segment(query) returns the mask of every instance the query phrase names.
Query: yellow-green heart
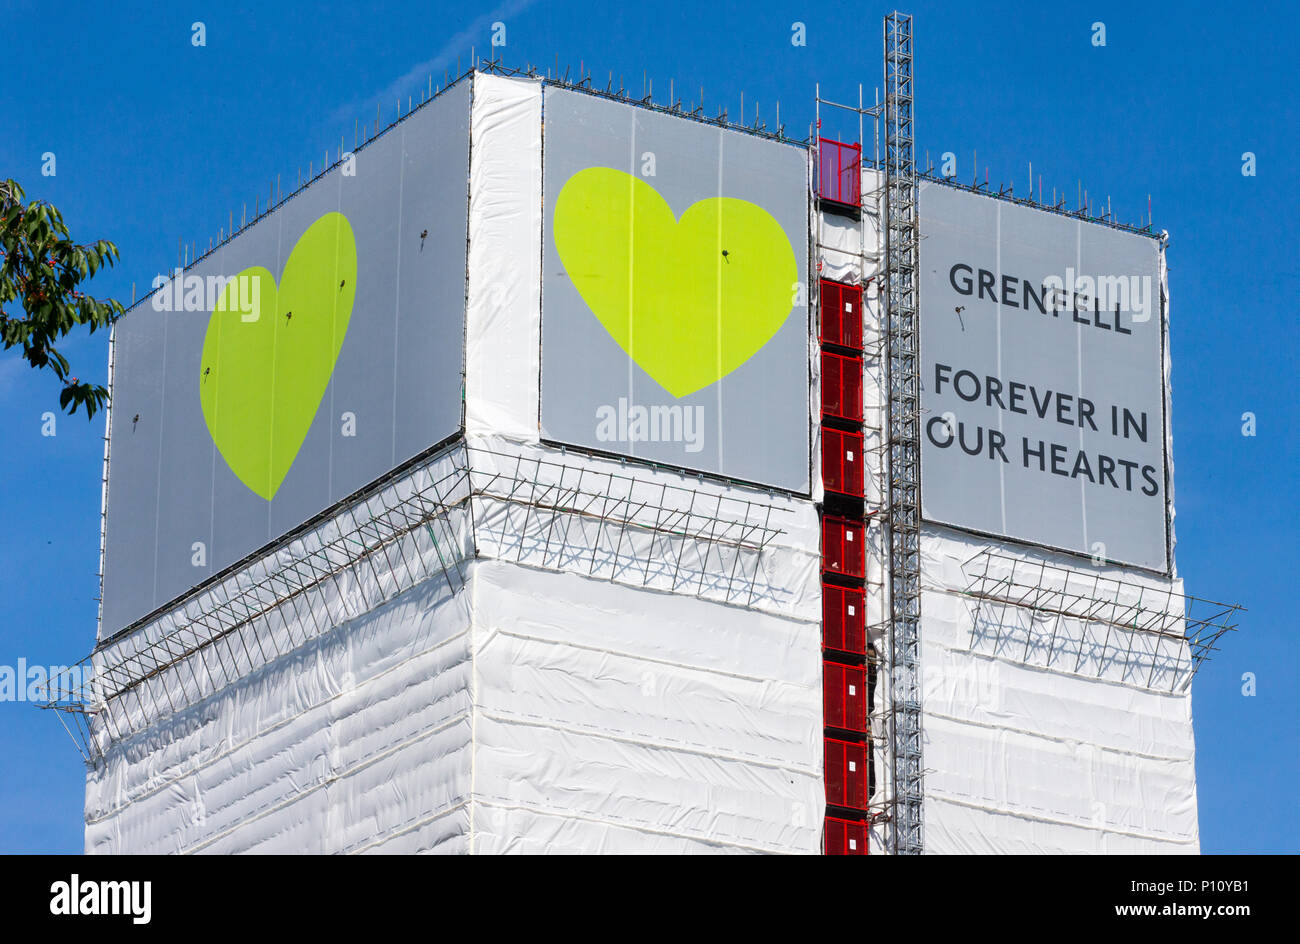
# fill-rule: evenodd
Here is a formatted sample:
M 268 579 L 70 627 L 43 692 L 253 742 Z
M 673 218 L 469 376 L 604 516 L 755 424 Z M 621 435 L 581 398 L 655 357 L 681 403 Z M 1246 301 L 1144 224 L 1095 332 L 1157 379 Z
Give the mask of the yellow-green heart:
M 299 239 L 286 261 L 278 288 L 273 274 L 260 266 L 245 269 L 226 286 L 208 322 L 197 383 L 203 414 L 210 434 L 231 470 L 249 489 L 268 501 L 274 497 L 300 450 L 326 390 L 347 331 L 354 299 L 357 266 L 355 242 L 350 224 L 343 215 L 333 211 L 316 220 Z
M 667 203 L 652 186 L 631 174 L 595 166 L 574 174 L 559 192 L 554 209 L 554 239 L 561 260 L 578 293 L 611 336 L 638 365 L 675 398 L 686 397 L 726 376 L 758 352 L 775 334 L 792 311 L 798 273 L 794 250 L 778 222 L 763 207 L 735 198 L 710 198 L 691 205 L 678 221 Z

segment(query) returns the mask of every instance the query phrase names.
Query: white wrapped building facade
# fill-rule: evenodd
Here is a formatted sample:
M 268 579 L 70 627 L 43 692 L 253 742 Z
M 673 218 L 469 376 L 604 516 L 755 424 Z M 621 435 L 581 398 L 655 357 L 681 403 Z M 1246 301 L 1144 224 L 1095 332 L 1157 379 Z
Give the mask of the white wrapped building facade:
M 886 523 L 886 409 L 879 285 L 884 270 L 881 179 L 861 166 L 861 208 L 849 216 L 819 206 L 812 183 L 814 152 L 785 143 L 806 167 L 807 247 L 795 246 L 809 300 L 786 323 L 799 337 L 801 485 L 785 486 L 625 451 L 558 442 L 545 434 L 548 229 L 545 179 L 552 93 L 600 97 L 538 78 L 477 71 L 462 79 L 469 107 L 461 423 L 457 430 L 123 627 L 105 626 L 93 656 L 96 684 L 80 694 L 85 727 L 87 853 L 612 853 L 893 851 L 895 777 Z M 1198 653 L 1185 628 L 1181 581 L 1159 574 L 927 522 L 921 532 L 920 642 L 924 849 L 928 854 L 1199 852 L 1190 681 Z M 821 279 L 863 286 L 861 374 L 862 544 L 865 649 L 856 663 L 824 641 L 827 577 L 822 364 L 817 325 Z M 847 710 L 823 681 L 842 664 L 872 679 Z M 870 769 L 829 766 L 828 746 L 858 738 Z M 853 839 L 826 849 L 827 817 L 849 823 Z M 734 153 L 746 131 L 717 127 L 718 152 Z M 829 711 L 862 711 L 861 725 L 828 721 Z M 112 507 L 116 442 L 110 443 L 107 508 Z M 857 799 L 827 798 L 849 777 Z M 655 121 L 700 124 L 659 109 Z M 717 446 L 719 468 L 741 459 Z M 604 122 L 599 104 L 582 121 Z

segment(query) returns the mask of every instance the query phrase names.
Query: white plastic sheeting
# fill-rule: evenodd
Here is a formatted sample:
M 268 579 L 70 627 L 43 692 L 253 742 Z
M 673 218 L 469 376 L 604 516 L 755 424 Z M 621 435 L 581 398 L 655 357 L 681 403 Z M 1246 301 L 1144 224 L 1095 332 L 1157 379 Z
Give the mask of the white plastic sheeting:
M 542 96 L 540 81 L 476 73 L 473 78 L 466 353 L 466 431 L 471 434 L 490 432 L 523 442 L 538 440 L 540 349 L 541 170 Z
M 430 580 L 387 604 L 254 671 L 217 694 L 113 746 L 87 777 L 86 848 L 87 853 L 464 851 L 468 844 L 470 767 L 469 618 L 466 593 L 450 595 L 445 582 Z
M 806 593 L 782 592 L 767 612 L 565 571 L 584 551 L 550 559 L 548 569 L 484 558 L 466 566 L 465 588 L 456 593 L 436 577 L 264 665 L 196 704 L 113 744 L 87 778 L 87 852 L 306 852 L 733 851 L 816 852 L 821 841 L 821 673 L 818 626 Z M 302 635 L 312 617 L 299 609 L 276 626 Z
M 733 851 L 818 852 L 823 794 L 821 764 L 821 669 L 817 625 L 695 599 L 485 560 L 475 570 L 475 658 L 474 849 L 478 852 L 537 851 Z
M 667 470 L 653 470 L 547 447 L 518 447 L 513 456 L 499 438 L 475 437 L 469 442 L 478 480 L 497 481 L 475 500 L 476 543 L 482 559 L 474 569 L 475 736 L 474 851 L 733 851 L 818 852 L 823 804 L 818 518 L 811 502 L 723 485 Z M 744 521 L 764 522 L 767 543 L 761 553 L 687 534 L 723 536 Z M 590 508 L 588 514 L 555 514 L 553 505 Z M 708 524 L 687 515 L 692 508 L 718 518 Z M 592 505 L 584 497 L 595 488 L 609 499 Z M 496 475 L 528 476 L 526 488 Z M 597 511 L 618 516 L 603 524 Z
M 1149 660 L 1168 661 L 1158 652 L 1145 652 L 1125 640 L 1103 645 L 1097 624 L 1052 619 L 1041 635 L 1055 629 L 1054 658 L 1016 626 L 1006 626 L 1001 646 L 972 644 L 980 603 L 957 593 L 969 583 L 961 566 L 989 544 L 945 529 L 928 528 L 923 536 L 922 651 L 926 850 L 935 853 L 1123 853 L 1198 852 L 1199 844 L 1190 693 L 1169 688 L 1170 666 L 1157 664 L 1152 687 Z M 1069 566 L 1073 558 L 999 544 L 998 553 Z M 1139 585 L 1165 589 L 1169 582 L 1107 567 L 1102 572 Z
M 819 213 L 820 223 L 818 238 L 822 267 L 819 273 L 820 277 L 842 282 L 852 283 L 868 276 L 878 268 L 880 237 L 874 216 L 864 212 L 862 221 L 834 213 Z M 868 170 L 864 175 L 864 188 L 870 183 L 873 188 L 876 174 Z M 863 194 L 870 194 L 870 190 L 864 189 Z

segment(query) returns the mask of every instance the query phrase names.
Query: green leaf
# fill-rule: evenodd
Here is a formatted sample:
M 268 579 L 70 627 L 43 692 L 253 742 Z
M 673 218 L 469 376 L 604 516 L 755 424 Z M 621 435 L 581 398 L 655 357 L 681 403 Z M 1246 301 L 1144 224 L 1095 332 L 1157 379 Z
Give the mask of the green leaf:
M 35 368 L 50 368 L 59 380 L 66 381 L 72 366 L 52 345 L 84 324 L 92 332 L 102 325 L 110 325 L 125 310 L 117 300 L 92 298 L 82 285 L 106 264 L 113 265 L 119 255 L 115 244 L 101 239 L 84 245 L 72 242 L 66 221 L 58 209 L 45 201 L 27 201 L 22 187 L 12 179 L 0 180 L 0 340 L 6 350 L 20 345 L 24 359 Z M 67 382 L 59 394 L 60 405 L 74 413 L 79 405 L 85 406 L 88 418 L 108 402 L 108 391 L 101 386 Z

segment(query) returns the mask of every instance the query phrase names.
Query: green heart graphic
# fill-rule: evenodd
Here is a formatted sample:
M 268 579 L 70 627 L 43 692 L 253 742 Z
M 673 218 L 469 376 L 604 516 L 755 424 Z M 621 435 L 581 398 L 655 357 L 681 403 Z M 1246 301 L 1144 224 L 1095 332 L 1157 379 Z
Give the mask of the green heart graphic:
M 280 487 L 303 443 L 326 390 L 347 331 L 355 295 L 357 265 L 355 241 L 350 224 L 342 214 L 332 211 L 314 222 L 298 240 L 284 266 L 278 289 L 273 275 L 262 266 L 245 269 L 225 287 L 207 326 L 198 379 L 203 415 L 210 434 L 231 470 L 248 488 L 269 502 Z
M 673 397 L 683 398 L 721 379 L 757 353 L 776 333 L 792 310 L 798 273 L 794 250 L 777 221 L 760 206 L 734 198 L 709 198 L 691 205 L 678 221 L 667 203 L 651 185 L 630 174 L 595 166 L 574 174 L 559 192 L 554 209 L 554 238 L 562 263 L 584 301 L 621 348 Z

